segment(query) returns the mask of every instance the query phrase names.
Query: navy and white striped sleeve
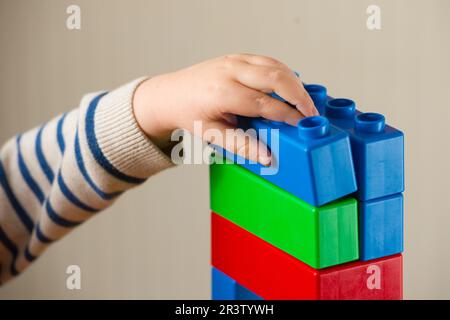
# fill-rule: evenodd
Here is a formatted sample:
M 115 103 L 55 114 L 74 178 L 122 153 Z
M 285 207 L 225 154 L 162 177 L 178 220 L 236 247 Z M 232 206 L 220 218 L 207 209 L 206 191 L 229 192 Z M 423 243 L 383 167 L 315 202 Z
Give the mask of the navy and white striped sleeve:
M 127 190 L 143 183 L 149 176 L 173 165 L 169 158 L 151 142 L 141 130 L 135 120 L 132 108 L 132 100 L 135 89 L 146 78 L 140 78 L 111 92 L 99 92 L 86 95 L 82 100 L 78 108 L 63 114 L 45 124 L 11 139 L 2 148 L 0 154 L 0 284 L 22 272 L 54 242 L 60 239 L 74 228 L 113 203 L 115 199 Z

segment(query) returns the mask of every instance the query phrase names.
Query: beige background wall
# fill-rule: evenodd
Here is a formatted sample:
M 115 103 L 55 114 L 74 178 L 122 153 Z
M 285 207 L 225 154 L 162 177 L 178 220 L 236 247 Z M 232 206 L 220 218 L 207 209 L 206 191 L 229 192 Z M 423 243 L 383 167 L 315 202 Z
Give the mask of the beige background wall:
M 104 88 L 112 88 L 141 75 L 159 73 L 183 67 L 207 58 L 233 52 L 250 52 L 274 56 L 301 72 L 305 81 L 324 83 L 333 95 L 354 98 L 363 110 L 385 113 L 389 123 L 404 130 L 406 138 L 405 247 L 405 298 L 450 298 L 450 210 L 448 205 L 450 156 L 448 121 L 450 114 L 448 95 L 450 84 L 450 0 L 411 1 L 401 0 L 327 0 L 293 1 L 197 0 L 0 0 L 0 142 L 77 105 L 82 94 Z M 184 166 L 163 173 L 151 179 L 142 187 L 125 195 L 113 208 L 99 215 L 56 244 L 23 275 L 0 289 L 0 298 L 209 298 L 209 230 L 208 175 L 206 166 Z M 82 291 L 65 290 L 65 269 L 72 263 L 82 267 Z M 82 9 L 82 28 L 79 32 L 66 30 L 66 6 L 77 3 Z M 379 4 L 382 10 L 382 31 L 368 31 L 366 27 L 366 9 L 369 4 Z

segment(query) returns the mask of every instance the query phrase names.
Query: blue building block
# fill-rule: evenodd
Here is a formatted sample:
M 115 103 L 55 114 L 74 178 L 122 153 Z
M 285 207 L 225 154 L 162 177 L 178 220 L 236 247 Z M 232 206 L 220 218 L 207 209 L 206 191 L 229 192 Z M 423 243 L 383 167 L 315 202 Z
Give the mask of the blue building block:
M 369 260 L 403 252 L 403 198 L 402 194 L 398 194 L 367 201 L 363 201 L 359 202 L 359 226 L 360 248 L 360 260 Z
M 215 300 L 262 300 L 261 298 L 252 292 L 236 282 L 236 281 L 219 270 L 213 267 L 212 268 L 212 299 Z
M 392 127 L 385 124 L 385 119 L 383 115 L 375 113 L 363 113 L 356 110 L 355 104 L 352 100 L 346 99 L 331 99 L 326 102 L 325 115 L 333 125 L 345 130 L 349 133 L 350 137 L 358 189 L 356 196 L 359 201 L 366 201 L 402 192 L 404 191 L 404 136 L 402 132 Z
M 269 146 L 272 154 L 272 166 L 268 168 L 257 163 L 246 160 L 229 152 L 218 149 L 218 152 L 225 152 L 226 157 L 241 165 L 259 176 L 314 206 L 320 206 L 352 193 L 356 191 L 356 181 L 351 152 L 349 136 L 346 132 L 331 125 L 326 118 L 319 116 L 303 118 L 296 127 L 287 124 L 270 121 L 259 118 L 239 118 L 239 127 L 243 129 L 255 129 L 258 138 Z
M 359 200 L 364 201 L 402 192 L 404 191 L 404 137 L 402 132 L 385 124 L 384 116 L 374 113 L 363 113 L 357 110 L 353 100 L 341 98 L 335 99 L 327 95 L 327 89 L 323 86 L 316 84 L 304 85 L 321 114 L 325 116 L 334 125 L 348 132 L 351 140 L 354 164 L 356 172 L 358 191 L 356 196 Z

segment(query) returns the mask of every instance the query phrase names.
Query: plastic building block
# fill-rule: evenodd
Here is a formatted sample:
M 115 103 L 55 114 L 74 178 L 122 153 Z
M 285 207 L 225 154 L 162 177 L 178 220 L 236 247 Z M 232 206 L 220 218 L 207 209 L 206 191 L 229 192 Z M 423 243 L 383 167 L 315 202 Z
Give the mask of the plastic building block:
M 212 299 L 215 300 L 261 300 L 261 298 L 238 283 L 233 279 L 214 267 L 212 267 Z
M 356 110 L 355 104 L 352 100 L 339 98 L 341 99 L 331 99 L 326 102 L 325 115 L 333 125 L 345 130 L 349 133 L 350 137 L 354 164 L 357 181 L 358 189 L 356 196 L 358 200 L 365 201 L 394 194 L 399 193 L 404 191 L 404 137 L 402 132 L 385 124 L 385 119 L 383 115 L 375 113 L 362 113 Z
M 212 213 L 212 265 L 228 275 L 263 299 L 402 299 L 402 255 L 397 255 L 370 261 L 358 261 L 320 270 L 314 269 L 297 259 L 266 242 L 219 215 Z
M 397 194 L 390 196 L 376 199 L 365 202 L 358 202 L 359 212 L 359 225 L 360 247 L 360 260 L 369 260 L 399 253 L 403 251 L 403 194 Z
M 324 86 L 317 84 L 310 84 L 305 86 L 321 115 L 325 116 L 334 125 L 347 131 L 350 135 L 358 187 L 357 198 L 364 201 L 399 193 L 404 191 L 404 137 L 402 132 L 385 124 L 384 116 L 374 113 L 363 113 L 357 110 L 353 100 L 342 98 L 335 99 L 327 95 L 327 91 Z
M 211 210 L 226 218 L 259 237 L 315 268 L 322 268 L 358 259 L 358 225 L 357 202 L 352 198 L 347 198 L 336 201 L 321 207 L 314 207 L 236 164 L 211 164 L 210 169 Z
M 270 182 L 289 192 L 314 206 L 320 206 L 333 201 L 356 191 L 356 182 L 348 134 L 344 131 L 330 125 L 327 119 L 319 116 L 303 118 L 296 127 L 281 123 L 266 120 L 259 118 L 239 118 L 239 126 L 243 129 L 255 129 L 259 139 L 268 145 L 272 153 L 272 168 L 269 169 L 257 163 L 251 163 L 229 152 L 225 152 L 227 157 Z

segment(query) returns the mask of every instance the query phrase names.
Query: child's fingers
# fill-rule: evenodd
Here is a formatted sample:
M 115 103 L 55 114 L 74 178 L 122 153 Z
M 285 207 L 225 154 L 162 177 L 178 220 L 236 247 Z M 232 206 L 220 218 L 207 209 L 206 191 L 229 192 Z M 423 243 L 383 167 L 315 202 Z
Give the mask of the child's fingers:
M 260 55 L 243 53 L 243 54 L 230 55 L 233 57 L 239 60 L 244 61 L 250 64 L 262 66 L 266 66 L 278 68 L 283 69 L 289 72 L 292 72 L 289 67 L 280 61 L 276 59 L 269 57 Z
M 233 106 L 231 111 L 235 114 L 253 117 L 261 117 L 270 120 L 287 123 L 295 127 L 303 116 L 298 110 L 262 92 L 252 89 L 243 87 L 241 94 L 240 103 Z
M 281 96 L 287 101 L 293 105 L 305 116 L 319 115 L 312 100 L 298 78 L 291 72 L 278 68 L 263 66 L 258 66 L 242 63 L 235 71 L 234 75 L 237 81 L 246 86 L 263 92 L 274 92 Z
M 265 166 L 269 166 L 271 163 L 271 156 L 267 147 L 264 143 L 259 141 L 256 137 L 241 129 L 237 129 L 226 123 L 220 122 L 213 122 L 208 124 L 209 129 L 216 129 L 214 130 L 205 130 L 204 135 L 204 139 L 242 157 L 257 162 Z M 218 139 L 215 130 L 219 130 L 222 137 Z
M 217 109 L 218 113 L 215 117 L 220 117 L 231 124 L 235 125 L 236 121 L 231 115 L 237 115 L 251 117 L 262 117 L 271 120 L 287 123 L 291 125 L 296 126 L 298 122 L 303 116 L 298 110 L 260 91 L 250 88 L 238 83 L 234 83 L 220 96 L 223 98 L 217 99 Z

